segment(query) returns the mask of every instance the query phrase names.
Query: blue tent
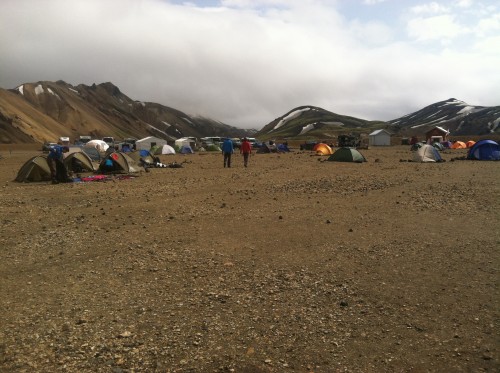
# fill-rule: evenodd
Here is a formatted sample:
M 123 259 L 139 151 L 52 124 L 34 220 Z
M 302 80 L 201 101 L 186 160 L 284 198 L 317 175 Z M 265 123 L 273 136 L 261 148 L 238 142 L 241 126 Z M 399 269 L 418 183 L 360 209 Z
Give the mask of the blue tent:
M 194 153 L 193 149 L 188 145 L 185 145 L 181 147 L 180 152 L 182 154 L 190 154 Z
M 467 159 L 476 160 L 500 160 L 500 145 L 496 142 L 492 140 L 480 140 L 473 145 L 469 150 L 467 155 Z

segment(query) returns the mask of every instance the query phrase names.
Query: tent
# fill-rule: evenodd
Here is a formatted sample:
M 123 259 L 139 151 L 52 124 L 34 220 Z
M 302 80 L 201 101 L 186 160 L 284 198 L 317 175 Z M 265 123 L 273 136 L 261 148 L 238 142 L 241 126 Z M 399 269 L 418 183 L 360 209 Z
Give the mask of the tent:
M 331 147 L 324 143 L 318 143 L 313 147 L 313 151 L 315 151 L 317 155 L 332 155 L 333 153 Z
M 438 142 L 434 142 L 433 144 L 432 142 L 432 146 L 438 150 L 440 150 L 438 151 L 444 150 L 444 145 L 443 147 L 442 143 Z
M 452 144 L 450 141 L 444 141 L 440 143 L 442 144 L 444 148 L 450 148 Z
M 420 149 L 425 143 L 426 142 L 415 142 L 417 143 L 413 143 L 410 148 L 413 151 Z
M 69 171 L 78 172 L 94 172 L 98 167 L 93 163 L 91 158 L 87 154 L 83 152 L 74 152 L 65 157 L 63 162 L 65 166 Z
M 85 144 L 84 147 L 88 147 L 97 149 L 99 151 L 97 152 L 103 153 L 107 151 L 109 147 L 109 145 L 105 142 L 101 140 L 91 140 Z
M 261 146 L 258 149 L 257 147 L 256 153 L 271 153 L 271 151 L 267 144 L 263 142 Z
M 138 164 L 147 164 L 152 165 L 156 162 L 155 158 L 151 153 L 150 151 L 146 150 L 141 150 L 128 153 L 126 154 L 131 158 Z
M 172 154 L 176 154 L 175 149 L 171 146 L 167 144 L 166 144 L 161 147 L 161 153 L 158 154 L 168 155 Z
M 220 152 L 223 150 L 217 145 L 213 144 L 210 144 L 205 147 L 206 152 L 207 151 L 211 151 Z
M 414 153 L 414 161 L 417 162 L 440 162 L 443 160 L 442 159 L 439 152 L 435 147 L 431 145 L 425 144 Z
M 196 148 L 196 138 L 194 137 L 183 137 L 176 140 L 175 141 L 175 146 L 181 149 L 182 149 L 182 147 L 186 145 L 192 148 Z
M 187 145 L 184 145 L 181 147 L 179 152 L 182 154 L 190 154 L 194 153 L 193 148 L 192 150 L 191 146 Z
M 28 160 L 20 169 L 14 181 L 23 182 L 50 181 L 51 179 L 51 174 L 49 166 L 46 157 L 42 156 L 35 156 Z
M 467 148 L 467 147 L 465 143 L 461 141 L 455 141 L 451 146 L 450 148 L 453 149 L 463 149 Z
M 289 149 L 287 144 L 278 144 L 277 147 L 278 152 L 290 152 L 290 149 Z
M 372 146 L 390 146 L 391 144 L 391 133 L 387 131 L 384 129 L 380 129 L 375 131 L 374 131 L 368 135 L 369 137 L 369 145 Z
M 353 148 L 347 147 L 343 147 L 338 149 L 328 158 L 328 161 L 345 162 L 358 162 L 356 163 L 366 162 L 366 160 L 364 156 L 357 150 Z
M 176 154 L 175 149 L 171 146 L 167 144 L 163 144 L 165 145 L 156 145 L 152 146 L 149 152 L 154 155 L 158 155 L 162 154 L 165 155 L 172 154 Z
M 139 164 L 125 153 L 119 152 L 115 152 L 106 156 L 101 163 L 99 167 L 99 171 L 103 173 L 127 173 L 125 174 L 133 173 L 137 173 L 144 169 L 138 165 Z
M 473 145 L 469 150 L 467 155 L 467 159 L 478 160 L 500 160 L 500 145 L 496 142 L 492 140 L 480 140 Z
M 150 150 L 155 146 L 157 146 L 162 147 L 162 146 L 167 144 L 167 141 L 163 139 L 157 137 L 151 136 L 147 136 L 149 137 L 146 137 L 136 141 L 135 144 L 136 150 Z
M 467 148 L 471 148 L 476 142 L 472 140 L 470 140 L 466 142 L 466 146 Z

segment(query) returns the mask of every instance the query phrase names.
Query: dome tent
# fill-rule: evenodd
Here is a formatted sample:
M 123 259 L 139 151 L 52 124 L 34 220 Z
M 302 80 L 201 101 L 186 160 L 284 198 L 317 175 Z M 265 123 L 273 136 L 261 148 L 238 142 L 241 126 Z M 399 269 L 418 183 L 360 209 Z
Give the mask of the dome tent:
M 424 145 L 420 148 L 414 153 L 414 161 L 417 162 L 425 162 L 423 163 L 432 162 L 441 162 L 443 161 L 439 152 L 434 146 L 426 144 L 427 145 Z
M 330 146 L 324 143 L 318 143 L 313 147 L 313 151 L 315 151 L 317 155 L 329 155 L 333 154 L 333 152 Z
M 469 150 L 467 155 L 467 159 L 476 160 L 500 160 L 500 145 L 496 142 L 492 140 L 480 140 L 473 145 Z
M 345 162 L 354 162 L 359 163 L 366 162 L 366 160 L 364 156 L 357 150 L 353 148 L 347 147 L 343 147 L 338 149 L 328 158 L 328 161 Z
M 127 174 L 134 173 L 138 173 L 144 170 L 137 162 L 126 154 L 121 152 L 115 152 L 108 155 L 101 163 L 99 167 L 99 171 L 103 173 L 123 173 Z
M 35 156 L 28 160 L 20 169 L 14 181 L 21 182 L 27 182 L 50 181 L 51 179 L 51 174 L 49 166 L 46 157 L 42 156 Z

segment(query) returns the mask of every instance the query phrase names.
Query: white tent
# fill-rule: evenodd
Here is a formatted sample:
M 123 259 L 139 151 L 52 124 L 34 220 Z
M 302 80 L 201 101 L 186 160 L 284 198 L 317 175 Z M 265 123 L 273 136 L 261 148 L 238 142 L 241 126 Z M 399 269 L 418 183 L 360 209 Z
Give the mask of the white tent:
M 163 139 L 152 136 L 150 136 L 136 141 L 135 146 L 136 146 L 136 150 L 149 150 L 154 146 L 162 146 L 167 145 L 167 141 Z
M 182 148 L 184 146 L 188 146 L 194 149 L 195 147 L 196 149 L 196 138 L 192 137 L 183 137 L 176 140 L 175 139 L 175 144 L 178 148 Z
M 434 147 L 431 145 L 423 144 L 414 154 L 414 161 L 417 162 L 441 162 L 442 160 L 438 150 Z
M 369 146 L 389 146 L 391 143 L 391 134 L 387 131 L 383 129 L 381 129 L 373 132 L 369 134 Z
M 84 145 L 86 147 L 92 147 L 96 149 L 100 152 L 105 152 L 109 147 L 109 145 L 105 142 L 101 140 L 91 140 Z
M 172 146 L 165 144 L 167 145 L 163 145 L 161 149 L 161 154 L 176 154 L 175 150 Z

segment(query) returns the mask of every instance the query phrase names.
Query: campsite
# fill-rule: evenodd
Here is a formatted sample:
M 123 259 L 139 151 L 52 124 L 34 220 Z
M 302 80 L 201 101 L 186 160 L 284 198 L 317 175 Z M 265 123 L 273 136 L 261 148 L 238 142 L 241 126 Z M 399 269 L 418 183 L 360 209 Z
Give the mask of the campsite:
M 500 162 L 467 160 L 467 148 L 440 150 L 442 162 L 416 163 L 409 145 L 384 146 L 358 150 L 364 161 L 356 161 L 357 154 L 343 154 L 341 162 L 328 162 L 331 152 L 321 155 L 292 145 L 289 153 L 253 154 L 246 169 L 239 154 L 233 154 L 233 168 L 224 169 L 220 152 L 157 155 L 163 164 L 182 164 L 180 168 L 153 168 L 126 179 L 111 177 L 99 182 L 50 183 L 13 181 L 24 163 L 42 152 L 31 145 L 0 145 L 0 217 L 2 224 L 0 259 L 1 287 L 0 372 L 499 372 L 499 330 Z M 422 159 L 432 157 L 432 151 L 423 149 Z

